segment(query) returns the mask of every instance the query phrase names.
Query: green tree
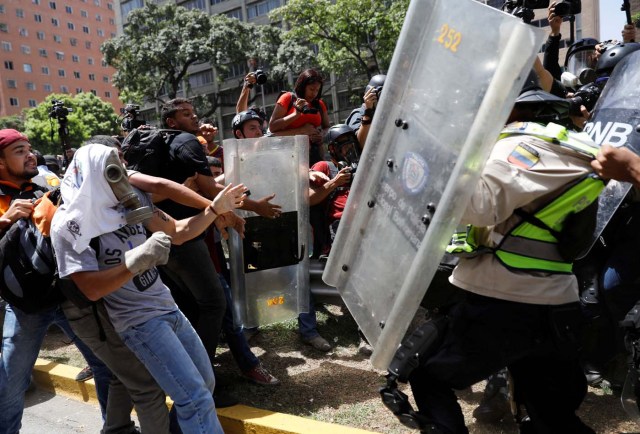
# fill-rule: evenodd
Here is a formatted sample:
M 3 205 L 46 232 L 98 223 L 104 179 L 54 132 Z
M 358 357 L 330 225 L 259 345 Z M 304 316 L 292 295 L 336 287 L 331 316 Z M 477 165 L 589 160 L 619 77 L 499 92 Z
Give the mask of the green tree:
M 366 74 L 369 78 L 388 69 L 410 0 L 400 0 L 391 2 L 382 0 L 289 0 L 287 4 L 273 11 L 270 16 L 274 20 L 284 20 L 290 29 L 284 38 L 295 41 L 299 44 L 310 43 L 316 45 L 318 50 L 316 61 L 322 70 L 335 72 L 339 75 L 357 75 Z
M 68 132 L 68 142 L 70 147 L 79 147 L 81 143 L 94 135 L 100 134 L 113 135 L 119 132 L 118 118 L 111 104 L 102 100 L 91 93 L 80 93 L 74 96 L 62 94 L 51 94 L 38 107 L 25 111 L 25 132 L 34 148 L 38 149 L 44 154 L 62 154 L 61 140 L 59 135 L 60 119 L 64 120 L 64 116 L 58 116 L 66 114 L 66 124 Z M 70 113 L 60 107 L 53 115 L 53 100 L 62 101 L 64 109 L 71 109 Z
M 14 129 L 20 131 L 24 131 L 24 118 L 20 115 L 10 115 L 12 116 L 0 117 L 0 129 Z

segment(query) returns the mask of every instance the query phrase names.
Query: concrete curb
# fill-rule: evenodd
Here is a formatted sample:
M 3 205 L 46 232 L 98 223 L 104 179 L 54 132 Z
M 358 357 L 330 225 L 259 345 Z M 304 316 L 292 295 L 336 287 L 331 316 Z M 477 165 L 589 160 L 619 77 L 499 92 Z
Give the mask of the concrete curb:
M 366 434 L 374 434 L 369 431 L 314 420 L 240 405 L 217 410 L 219 419 L 226 434 Z M 75 377 L 82 369 L 42 359 L 37 359 L 33 372 L 34 380 L 38 386 L 54 393 L 98 405 L 95 390 L 95 385 L 92 379 L 85 382 L 75 381 Z

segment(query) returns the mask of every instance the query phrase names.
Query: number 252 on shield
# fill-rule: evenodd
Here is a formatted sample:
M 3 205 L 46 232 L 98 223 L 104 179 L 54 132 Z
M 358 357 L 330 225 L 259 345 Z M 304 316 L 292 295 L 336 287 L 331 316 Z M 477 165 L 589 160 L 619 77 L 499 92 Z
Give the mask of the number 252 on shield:
M 450 28 L 447 24 L 443 24 L 440 29 L 438 38 L 436 40 L 447 49 L 453 52 L 457 52 L 458 47 L 461 41 L 462 37 L 461 33 L 452 28 Z

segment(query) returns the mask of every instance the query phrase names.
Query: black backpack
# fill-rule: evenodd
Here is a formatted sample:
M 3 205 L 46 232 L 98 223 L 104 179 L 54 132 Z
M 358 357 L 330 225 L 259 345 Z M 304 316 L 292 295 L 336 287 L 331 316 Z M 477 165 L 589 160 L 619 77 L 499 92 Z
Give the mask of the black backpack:
M 51 308 L 65 299 L 58 286 L 58 272 L 54 253 L 49 234 L 51 220 L 59 204 L 59 188 L 45 194 L 40 193 L 40 197 L 36 200 L 32 217 L 20 219 L 10 226 L 0 241 L 0 296 L 13 306 L 27 313 L 36 313 Z
M 124 157 L 127 162 L 127 169 L 136 170 L 143 173 L 154 176 L 166 176 L 170 160 L 170 146 L 173 140 L 184 131 L 169 129 L 159 129 L 151 127 L 133 129 L 124 139 L 122 145 L 122 149 Z

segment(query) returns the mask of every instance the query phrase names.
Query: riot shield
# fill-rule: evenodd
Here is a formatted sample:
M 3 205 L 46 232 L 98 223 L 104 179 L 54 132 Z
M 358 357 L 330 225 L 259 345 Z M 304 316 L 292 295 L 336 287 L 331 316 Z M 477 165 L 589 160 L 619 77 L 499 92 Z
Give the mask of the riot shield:
M 247 327 L 263 325 L 293 318 L 300 312 L 308 312 L 309 298 L 309 280 L 308 245 L 309 232 L 308 177 L 308 138 L 304 136 L 289 137 L 264 137 L 257 139 L 229 139 L 224 141 L 225 179 L 227 183 L 243 183 L 250 189 L 252 200 L 276 193 L 273 202 L 282 206 L 282 215 L 275 219 L 261 217 L 251 212 L 239 210 L 239 214 L 246 220 L 245 239 L 241 238 L 231 230 L 229 242 L 235 320 Z
M 525 24 L 516 18 L 472 0 L 414 0 L 410 4 L 370 132 L 323 277 L 328 284 L 337 287 L 350 311 L 374 349 L 371 361 L 376 368 L 386 369 L 413 317 L 437 268 L 492 147 L 528 74 L 542 40 L 541 31 Z
M 640 155 L 640 132 L 638 128 L 640 124 L 640 77 L 638 73 L 640 66 L 640 52 L 636 51 L 623 59 L 616 66 L 603 91 L 593 111 L 591 119 L 585 126 L 585 130 L 598 145 L 609 144 L 616 147 L 627 146 L 636 153 Z M 599 197 L 596 229 L 593 234 L 591 246 L 595 243 L 611 218 L 622 202 L 632 186 L 628 183 L 611 180 Z

